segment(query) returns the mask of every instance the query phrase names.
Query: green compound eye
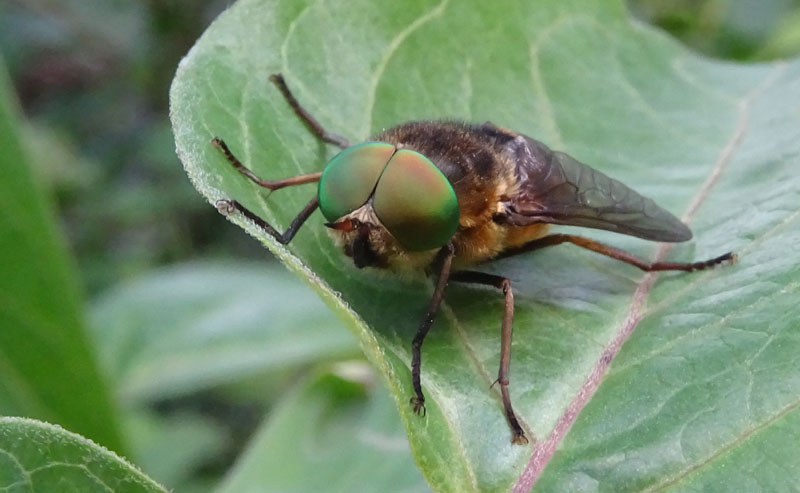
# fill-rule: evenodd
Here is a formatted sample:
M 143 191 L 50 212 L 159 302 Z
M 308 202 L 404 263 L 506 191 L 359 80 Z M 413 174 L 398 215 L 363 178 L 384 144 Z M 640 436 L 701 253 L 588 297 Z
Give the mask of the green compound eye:
M 332 222 L 352 212 L 360 207 L 369 199 L 382 172 L 395 151 L 395 146 L 382 142 L 366 142 L 348 148 L 339 153 L 325 166 L 320 179 L 318 190 L 318 197 L 321 211 L 327 220 Z
M 411 251 L 422 251 L 444 246 L 456 232 L 460 216 L 456 194 L 451 184 L 440 170 L 425 155 L 406 149 L 402 149 L 397 151 L 386 166 L 375 190 L 373 201 L 374 210 L 383 224 L 404 247 Z

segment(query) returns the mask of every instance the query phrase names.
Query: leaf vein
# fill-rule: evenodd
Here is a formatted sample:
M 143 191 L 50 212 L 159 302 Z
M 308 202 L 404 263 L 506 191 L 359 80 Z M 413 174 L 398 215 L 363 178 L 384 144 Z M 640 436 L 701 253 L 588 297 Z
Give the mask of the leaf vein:
M 659 344 L 658 348 L 645 355 L 622 366 L 613 370 L 611 374 L 615 375 L 620 374 L 638 365 L 670 350 L 686 339 L 690 339 L 712 327 L 720 327 L 730 320 L 752 309 L 770 304 L 776 296 L 786 294 L 791 294 L 800 286 L 800 282 L 794 282 L 776 291 L 758 298 L 751 303 L 741 306 L 736 310 L 727 313 L 722 317 L 714 321 L 701 325 L 683 333 L 679 336 L 673 338 L 663 344 Z
M 579 414 L 595 393 L 611 363 L 643 317 L 643 307 L 653 285 L 658 277 L 658 273 L 649 273 L 644 276 L 634 292 L 628 314 L 575 395 L 545 441 L 536 444 L 528 464 L 520 476 L 514 488 L 515 493 L 527 492 L 535 484 Z M 732 135 L 720 153 L 708 176 L 689 205 L 683 216 L 683 221 L 689 223 L 722 175 L 742 141 L 747 130 L 749 122 L 749 108 L 753 100 L 777 80 L 785 67 L 785 64 L 778 64 L 776 68 L 744 98 L 739 103 L 739 119 Z M 656 261 L 664 259 L 672 245 L 665 244 L 658 251 L 655 257 Z
M 464 445 L 461 434 L 456 431 L 453 427 L 453 421 L 450 419 L 445 419 L 444 421 L 449 431 L 449 435 L 454 446 L 458 451 L 465 469 L 468 471 L 470 484 L 473 486 L 473 491 L 478 491 L 479 489 L 476 475 L 471 461 L 467 459 L 466 447 Z M 442 403 L 449 402 L 443 398 L 439 391 L 438 386 L 430 384 L 422 373 L 422 378 L 425 382 L 424 386 L 427 392 L 439 406 L 443 410 Z M 406 361 L 410 360 L 410 356 L 406 351 L 402 351 L 397 347 L 390 345 L 386 345 L 398 359 L 402 361 Z M 447 458 L 442 455 L 439 449 L 434 447 L 427 450 L 434 450 L 440 461 L 443 465 L 447 463 Z M 400 415 L 407 416 L 406 412 Z M 395 395 L 399 395 L 398 391 Z M 440 397 L 437 400 L 436 396 Z
M 800 407 L 800 399 L 783 408 L 777 413 L 766 420 L 761 424 L 752 428 L 744 430 L 742 434 L 734 440 L 716 450 L 702 461 L 694 465 L 656 485 L 642 491 L 651 492 L 662 491 L 682 482 L 715 461 L 725 456 L 744 444 L 759 433 L 787 416 Z
M 648 308 L 644 312 L 645 317 L 651 315 L 669 306 L 676 300 L 693 289 L 697 285 L 708 280 L 708 278 L 719 275 L 719 269 L 711 269 L 694 274 L 691 280 L 673 294 L 663 300 L 659 303 Z M 755 238 L 744 247 L 736 252 L 741 257 L 752 251 L 763 242 L 777 234 L 780 230 L 800 217 L 800 208 L 791 214 L 787 215 L 784 219 L 761 235 Z
M 369 83 L 369 87 L 366 97 L 367 103 L 365 106 L 366 110 L 365 119 L 365 128 L 362 129 L 361 134 L 366 135 L 371 133 L 372 123 L 372 116 L 375 106 L 377 87 L 391 59 L 408 37 L 421 27 L 435 18 L 441 16 L 447 7 L 449 0 L 442 0 L 440 3 L 429 11 L 424 13 L 398 33 L 389 43 L 386 52 L 378 62 L 374 73 Z
M 9 489 L 13 486 L 21 483 L 25 483 L 30 487 L 32 487 L 31 477 L 29 472 L 19 460 L 16 455 L 5 449 L 0 449 L 0 453 L 7 456 L 18 469 L 24 478 L 20 481 L 18 481 L 7 486 L 3 489 Z
M 489 392 L 500 406 L 502 406 L 502 398 L 498 389 L 494 388 L 495 379 L 492 379 L 488 371 L 479 358 L 467 334 L 455 313 L 449 305 L 443 301 L 442 308 L 452 322 L 451 326 L 454 330 L 456 337 L 468 358 L 472 362 L 475 369 L 481 379 L 486 383 L 489 388 Z M 521 425 L 528 435 L 532 436 L 532 432 L 529 426 L 522 416 L 518 415 L 517 417 Z

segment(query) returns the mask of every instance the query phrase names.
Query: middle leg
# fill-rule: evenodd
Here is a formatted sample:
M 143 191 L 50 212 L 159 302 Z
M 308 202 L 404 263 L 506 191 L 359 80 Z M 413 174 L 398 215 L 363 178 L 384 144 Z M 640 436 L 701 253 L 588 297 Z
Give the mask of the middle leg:
M 476 271 L 459 271 L 451 275 L 451 280 L 457 282 L 479 284 L 493 286 L 501 290 L 505 297 L 504 314 L 501 329 L 501 350 L 498 377 L 495 383 L 499 383 L 504 408 L 507 420 L 512 432 L 512 443 L 523 445 L 529 443 L 512 407 L 508 389 L 509 379 L 510 354 L 512 338 L 512 328 L 514 312 L 514 298 L 510 279 L 504 277 Z
M 263 231 L 271 236 L 280 243 L 284 245 L 288 244 L 293 238 L 299 229 L 313 212 L 318 208 L 319 202 L 315 195 L 292 221 L 287 229 L 282 233 L 277 230 L 259 216 L 243 206 L 238 202 L 234 200 L 219 200 L 216 204 L 218 211 L 224 215 L 228 215 L 236 211 L 239 212 L 259 226 Z

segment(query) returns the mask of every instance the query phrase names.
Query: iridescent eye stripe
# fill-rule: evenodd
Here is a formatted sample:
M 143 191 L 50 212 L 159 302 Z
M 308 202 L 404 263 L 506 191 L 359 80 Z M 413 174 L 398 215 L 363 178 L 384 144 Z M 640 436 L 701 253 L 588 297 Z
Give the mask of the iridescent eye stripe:
M 395 146 L 384 142 L 367 142 L 347 148 L 335 156 L 325 167 L 321 176 L 318 191 L 318 196 L 322 213 L 331 223 L 359 208 L 370 198 L 383 171 L 396 151 Z
M 376 214 L 383 224 L 404 247 L 412 251 L 420 251 L 438 248 L 445 244 L 457 230 L 460 216 L 457 196 L 451 184 L 435 164 L 422 154 L 408 149 L 399 149 L 390 160 L 380 177 L 373 196 L 373 206 Z

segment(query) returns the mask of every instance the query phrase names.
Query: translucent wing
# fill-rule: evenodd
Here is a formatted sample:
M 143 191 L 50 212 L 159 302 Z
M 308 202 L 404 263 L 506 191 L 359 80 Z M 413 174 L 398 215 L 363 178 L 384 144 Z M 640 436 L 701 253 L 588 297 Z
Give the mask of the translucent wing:
M 692 234 L 688 227 L 672 214 L 620 182 L 615 180 L 561 152 L 553 151 L 543 144 L 527 136 L 520 135 L 507 143 L 507 151 L 513 153 L 519 185 L 518 191 L 506 203 L 509 223 L 522 225 L 540 222 L 598 228 L 655 241 L 680 242 L 691 238 Z

